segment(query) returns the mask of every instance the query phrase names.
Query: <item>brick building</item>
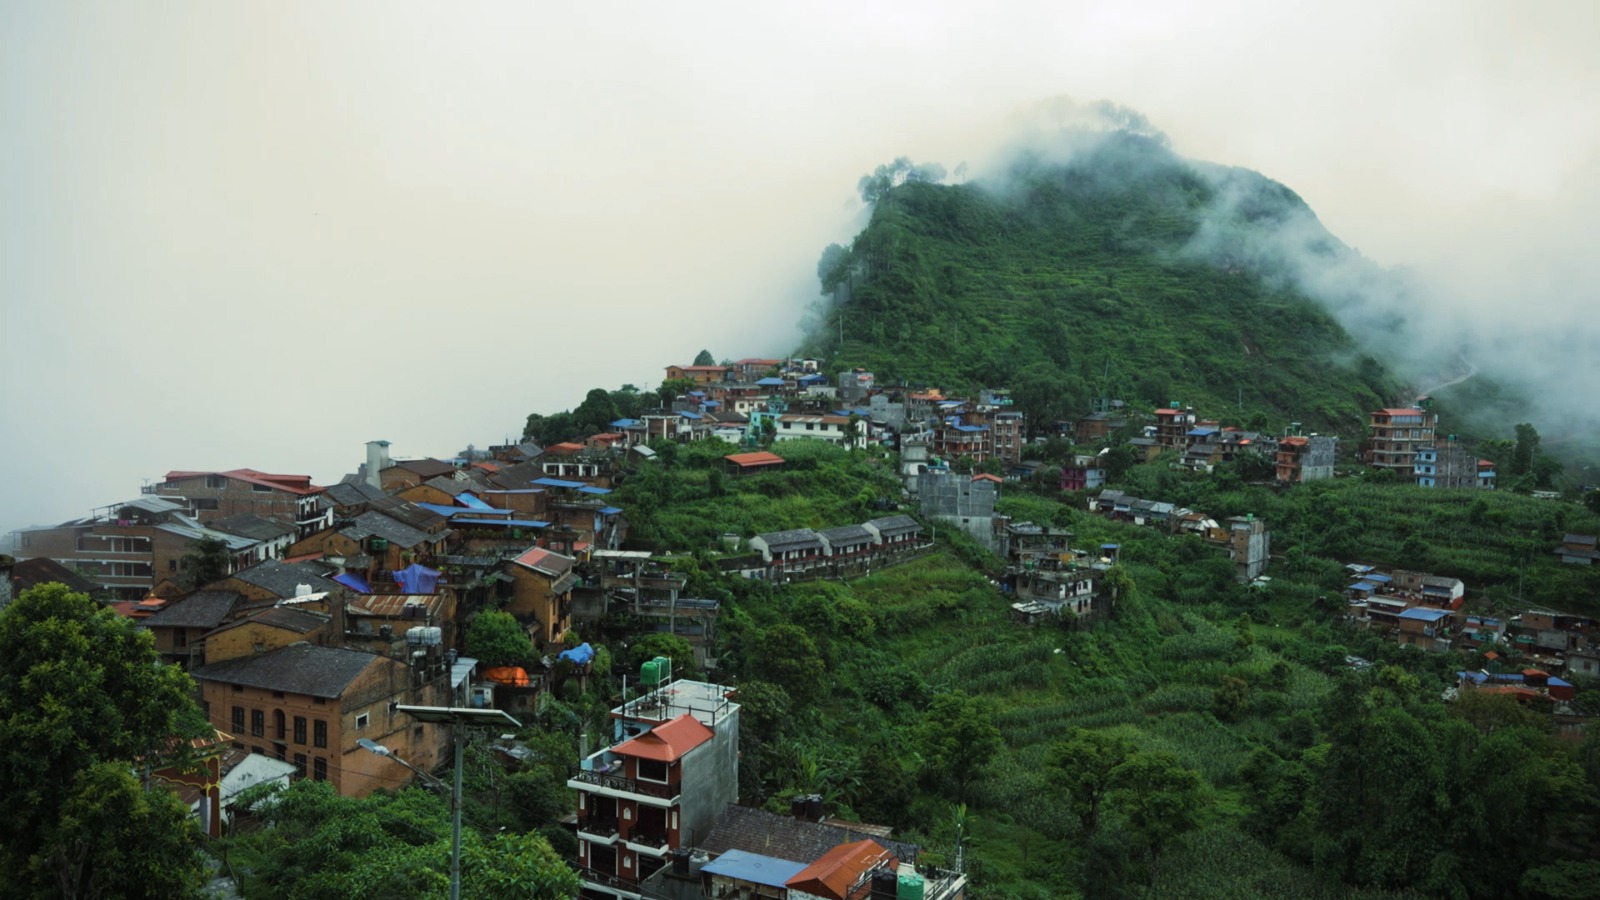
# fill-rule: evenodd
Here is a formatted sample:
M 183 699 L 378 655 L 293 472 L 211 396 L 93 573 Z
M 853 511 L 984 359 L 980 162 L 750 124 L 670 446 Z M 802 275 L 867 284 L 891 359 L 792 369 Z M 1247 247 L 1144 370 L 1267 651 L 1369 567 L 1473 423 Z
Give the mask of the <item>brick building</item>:
M 145 493 L 173 499 L 186 504 L 203 525 L 217 518 L 249 514 L 293 524 L 299 537 L 309 534 L 331 525 L 331 516 L 317 501 L 322 488 L 311 484 L 310 476 L 266 473 L 247 468 L 223 471 L 169 471 L 162 482 L 144 487 Z

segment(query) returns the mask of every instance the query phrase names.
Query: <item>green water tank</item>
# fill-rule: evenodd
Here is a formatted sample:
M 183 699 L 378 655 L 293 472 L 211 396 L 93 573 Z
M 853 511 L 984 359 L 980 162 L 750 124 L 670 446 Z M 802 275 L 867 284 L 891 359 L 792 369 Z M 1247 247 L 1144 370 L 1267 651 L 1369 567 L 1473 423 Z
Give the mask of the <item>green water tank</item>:
M 653 659 L 642 663 L 640 677 L 641 684 L 647 687 L 654 687 L 660 684 L 661 678 L 661 673 L 657 661 Z
M 898 881 L 897 900 L 923 900 L 925 889 L 925 879 L 920 874 L 912 873 L 900 874 Z
M 658 679 L 660 683 L 664 683 L 668 681 L 672 674 L 672 661 L 669 657 L 663 656 L 659 656 L 652 660 L 656 663 L 658 670 Z

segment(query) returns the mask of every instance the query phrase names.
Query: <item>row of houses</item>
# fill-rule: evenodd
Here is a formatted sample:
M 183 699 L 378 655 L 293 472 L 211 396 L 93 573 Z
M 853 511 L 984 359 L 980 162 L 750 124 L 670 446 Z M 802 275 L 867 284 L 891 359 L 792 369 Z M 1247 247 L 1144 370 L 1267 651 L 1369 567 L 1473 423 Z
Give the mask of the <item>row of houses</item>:
M 746 576 L 782 582 L 799 578 L 832 577 L 866 571 L 873 566 L 900 559 L 927 546 L 922 537 L 922 526 L 910 516 L 897 515 L 877 518 L 860 523 L 819 530 L 806 528 L 760 534 L 749 539 L 748 548 L 759 557 L 756 565 L 741 572 Z
M 1193 534 L 1210 543 L 1226 549 L 1236 568 L 1236 579 L 1242 583 L 1251 582 L 1264 574 L 1271 556 L 1271 534 L 1264 519 L 1251 515 L 1229 517 L 1222 523 L 1202 513 L 1167 502 L 1139 498 L 1121 491 L 1107 489 L 1088 499 L 1088 511 L 1111 519 L 1162 528 L 1173 534 Z

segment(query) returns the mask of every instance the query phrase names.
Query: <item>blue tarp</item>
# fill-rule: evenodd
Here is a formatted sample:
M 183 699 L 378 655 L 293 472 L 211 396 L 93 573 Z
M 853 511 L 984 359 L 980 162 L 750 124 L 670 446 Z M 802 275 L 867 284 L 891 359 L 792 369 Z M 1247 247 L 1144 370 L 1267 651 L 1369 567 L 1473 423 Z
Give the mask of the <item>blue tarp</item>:
M 1451 611 L 1419 607 L 1412 607 L 1399 614 L 1398 619 L 1418 620 L 1426 622 L 1435 622 L 1450 615 Z
M 742 880 L 769 887 L 783 888 L 788 880 L 806 868 L 808 864 L 748 852 L 736 849 L 723 852 L 718 858 L 704 866 L 703 872 Z
M 623 510 L 617 507 L 608 506 L 601 509 L 600 512 L 603 515 L 614 515 L 622 512 Z
M 568 659 L 580 665 L 586 664 L 593 660 L 595 654 L 593 649 L 589 643 L 583 643 L 576 647 L 562 651 L 559 655 L 559 659 Z
M 414 563 L 406 568 L 393 572 L 394 581 L 401 586 L 404 592 L 410 594 L 434 594 L 441 572 Z
M 363 594 L 371 594 L 372 591 L 369 585 L 360 577 L 353 574 L 346 573 L 335 576 L 333 580 Z
M 640 420 L 631 418 L 621 418 L 610 423 L 610 427 L 624 429 L 636 426 L 640 424 Z

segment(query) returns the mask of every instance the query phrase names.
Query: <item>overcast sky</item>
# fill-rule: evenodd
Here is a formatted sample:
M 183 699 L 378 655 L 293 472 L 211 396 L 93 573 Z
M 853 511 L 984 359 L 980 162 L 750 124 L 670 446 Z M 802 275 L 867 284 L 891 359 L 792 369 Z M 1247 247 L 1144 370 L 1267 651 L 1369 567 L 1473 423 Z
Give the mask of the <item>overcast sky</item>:
M 708 348 L 719 358 L 783 353 L 794 343 L 821 247 L 859 229 L 858 176 L 895 156 L 979 167 L 1021 109 L 1055 95 L 1111 100 L 1146 113 L 1183 155 L 1254 168 L 1300 192 L 1334 233 L 1383 265 L 1409 267 L 1445 286 L 1458 313 L 1562 329 L 1594 309 L 1595 268 L 1588 245 L 1600 231 L 1599 4 L 1444 2 L 1298 4 L 1278 2 L 794 3 L 23 2 L 0 0 L 0 433 L 7 476 L 0 484 L 0 528 L 62 520 L 126 498 L 169 469 L 253 467 L 335 480 L 358 465 L 367 439 L 388 438 L 396 456 L 442 455 L 516 435 L 527 412 L 571 408 L 591 386 L 655 385 L 665 366 Z

